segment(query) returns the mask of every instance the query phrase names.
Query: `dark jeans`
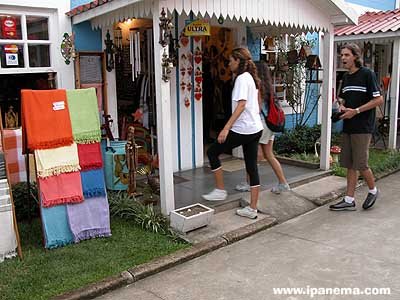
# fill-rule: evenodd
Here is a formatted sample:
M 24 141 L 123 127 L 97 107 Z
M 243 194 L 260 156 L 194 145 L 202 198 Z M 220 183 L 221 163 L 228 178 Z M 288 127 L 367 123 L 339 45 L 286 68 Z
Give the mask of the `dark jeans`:
M 221 167 L 221 164 L 219 159 L 219 155 L 227 151 L 242 145 L 246 169 L 250 179 L 250 186 L 256 186 L 260 185 L 257 162 L 258 147 L 258 143 L 260 138 L 262 134 L 262 129 L 261 131 L 253 134 L 246 135 L 237 133 L 230 131 L 224 143 L 220 144 L 216 142 L 208 149 L 207 154 L 210 162 L 211 168 L 214 171 Z

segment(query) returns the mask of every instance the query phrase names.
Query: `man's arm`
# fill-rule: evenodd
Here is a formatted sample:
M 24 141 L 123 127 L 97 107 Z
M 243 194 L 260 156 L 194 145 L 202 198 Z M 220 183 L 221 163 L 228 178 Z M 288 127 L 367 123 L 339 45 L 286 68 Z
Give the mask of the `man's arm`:
M 382 96 L 378 96 L 373 98 L 368 102 L 355 109 L 351 108 L 346 108 L 342 105 L 340 111 L 345 111 L 345 113 L 339 118 L 344 119 L 349 119 L 353 117 L 359 113 L 372 109 L 378 106 L 383 104 L 383 100 L 384 101 Z

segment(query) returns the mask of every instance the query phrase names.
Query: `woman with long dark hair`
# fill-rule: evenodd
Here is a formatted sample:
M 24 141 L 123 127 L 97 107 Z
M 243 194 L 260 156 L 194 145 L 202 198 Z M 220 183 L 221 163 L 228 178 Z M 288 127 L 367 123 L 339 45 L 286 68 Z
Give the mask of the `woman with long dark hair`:
M 278 184 L 272 187 L 271 192 L 278 194 L 290 190 L 289 184 L 288 184 L 283 172 L 282 168 L 279 162 L 274 155 L 273 150 L 274 134 L 267 126 L 264 118 L 261 114 L 261 118 L 263 126 L 263 132 L 259 142 L 264 158 L 268 161 L 278 179 Z M 273 91 L 272 80 L 268 65 L 264 62 L 255 62 L 260 80 L 259 94 L 260 92 L 260 108 L 264 113 L 266 116 L 268 112 L 268 104 L 271 99 L 271 95 L 273 98 Z M 246 191 L 250 191 L 250 187 L 248 182 L 244 182 L 239 184 L 235 187 L 236 190 L 244 192 Z
M 208 194 L 202 195 L 205 200 L 212 201 L 219 201 L 227 199 L 227 193 L 224 187 L 223 175 L 219 155 L 238 146 L 242 146 L 247 174 L 249 175 L 251 198 L 250 206 L 237 210 L 238 215 L 250 218 L 257 218 L 257 205 L 260 185 L 257 162 L 258 143 L 262 133 L 263 128 L 259 114 L 258 91 L 260 84 L 256 66 L 252 60 L 250 52 L 245 48 L 235 48 L 232 51 L 229 61 L 229 67 L 235 76 L 235 80 L 232 95 L 232 109 L 233 113 L 219 134 L 216 142 L 211 146 L 207 152 L 211 167 L 215 177 L 216 184 L 216 188 Z

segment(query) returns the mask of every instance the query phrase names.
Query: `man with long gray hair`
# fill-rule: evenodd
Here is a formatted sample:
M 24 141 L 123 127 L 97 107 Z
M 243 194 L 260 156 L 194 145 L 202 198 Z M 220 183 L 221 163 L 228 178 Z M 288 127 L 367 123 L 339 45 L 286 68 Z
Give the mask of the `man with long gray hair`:
M 341 90 L 339 92 L 340 107 L 339 110 L 343 114 L 339 117 L 344 120 L 342 137 L 343 141 L 340 163 L 342 167 L 347 168 L 347 188 L 346 195 L 342 201 L 330 206 L 331 210 L 339 211 L 346 210 L 356 210 L 354 198 L 355 190 L 358 177 L 357 170 L 361 173 L 369 188 L 369 192 L 362 206 L 365 209 L 369 209 L 374 205 L 379 193 L 375 185 L 374 175 L 368 165 L 369 147 L 371 139 L 375 126 L 375 108 L 383 103 L 383 99 L 380 90 L 375 74 L 370 70 L 362 66 L 361 55 L 361 49 L 355 44 L 345 44 L 341 50 L 341 60 L 344 66 L 348 71 L 344 76 Z

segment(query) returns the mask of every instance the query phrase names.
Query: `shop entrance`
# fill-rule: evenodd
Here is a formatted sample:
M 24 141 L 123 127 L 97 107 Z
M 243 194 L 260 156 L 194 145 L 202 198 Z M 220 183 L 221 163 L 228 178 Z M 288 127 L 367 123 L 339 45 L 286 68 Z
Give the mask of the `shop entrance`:
M 152 20 L 144 19 L 128 19 L 127 21 L 118 23 L 114 28 L 114 40 L 116 48 L 115 57 L 116 83 L 119 135 L 120 139 L 124 140 L 127 136 L 127 130 L 129 126 L 134 126 L 136 141 L 141 147 L 139 151 L 139 162 L 146 160 L 146 157 L 152 159 L 156 153 L 156 119 L 154 65 L 154 54 Z
M 203 136 L 205 148 L 217 138 L 218 133 L 224 126 L 231 115 L 232 74 L 229 68 L 229 55 L 234 45 L 232 29 L 220 27 L 211 27 L 211 35 L 203 38 Z

